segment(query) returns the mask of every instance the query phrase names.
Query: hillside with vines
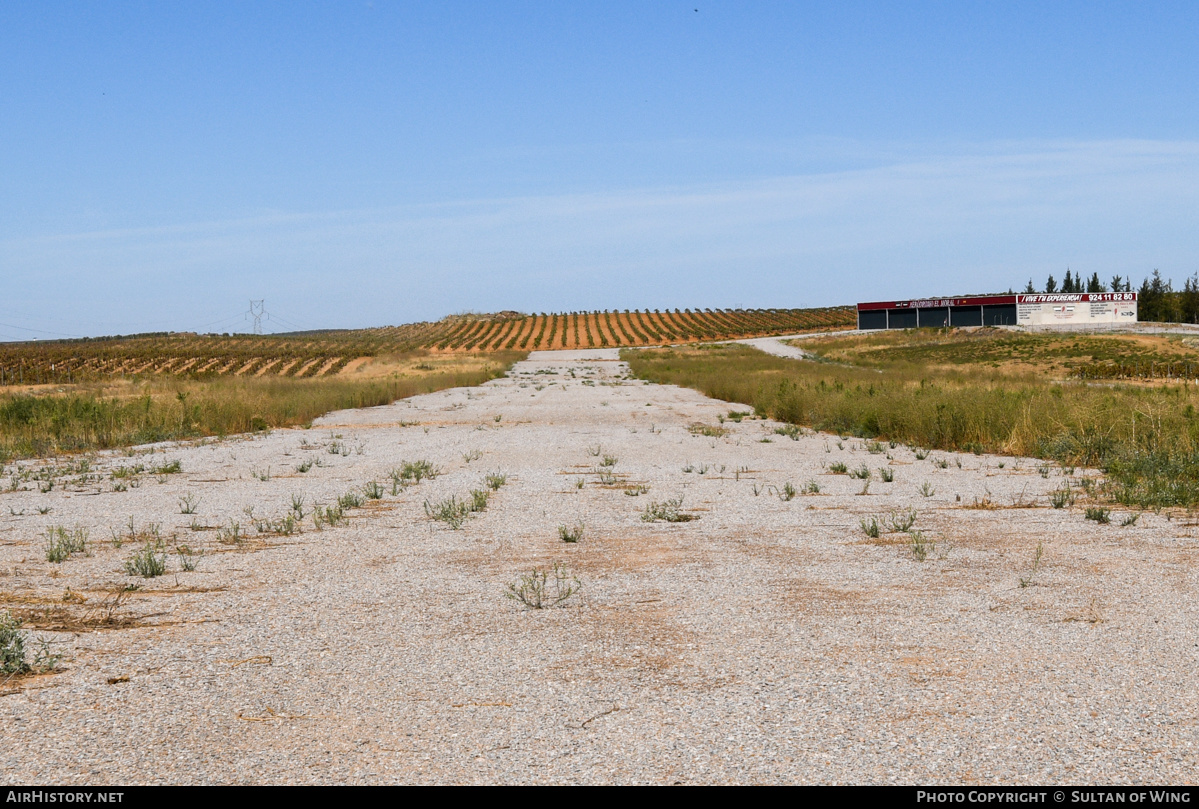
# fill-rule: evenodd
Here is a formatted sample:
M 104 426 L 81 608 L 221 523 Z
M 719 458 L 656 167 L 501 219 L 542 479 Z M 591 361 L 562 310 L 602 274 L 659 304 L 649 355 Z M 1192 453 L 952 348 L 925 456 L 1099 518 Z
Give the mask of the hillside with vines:
M 166 333 L 119 337 L 0 344 L 0 385 L 60 384 L 121 377 L 163 375 L 199 378 L 226 376 L 278 376 L 304 378 L 336 376 L 356 359 L 422 351 L 445 353 L 516 351 L 681 344 L 801 332 L 819 329 L 853 328 L 855 320 L 851 306 L 816 309 L 652 310 L 578 312 L 528 315 L 516 313 L 454 315 L 438 321 L 372 329 L 267 335 L 200 335 L 189 333 Z

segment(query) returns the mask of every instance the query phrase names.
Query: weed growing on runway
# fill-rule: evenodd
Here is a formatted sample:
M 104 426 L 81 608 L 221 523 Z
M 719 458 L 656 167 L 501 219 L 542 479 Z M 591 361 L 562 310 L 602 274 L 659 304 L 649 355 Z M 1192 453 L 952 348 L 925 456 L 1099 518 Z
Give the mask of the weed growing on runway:
M 508 584 L 504 595 L 530 609 L 543 609 L 557 606 L 576 594 L 581 587 L 580 580 L 559 563 L 555 563 L 551 572 L 535 568 L 528 574 L 521 575 L 517 582 Z
M 68 529 L 61 526 L 52 526 L 47 529 L 47 538 L 46 559 L 52 563 L 60 563 L 77 554 L 84 554 L 88 551 L 86 547 L 87 531 L 83 528 Z
M 580 520 L 571 526 L 561 525 L 558 526 L 558 534 L 562 542 L 571 543 L 578 543 L 584 535 L 585 527 L 584 523 Z
M 649 522 L 665 521 L 673 523 L 690 521 L 698 519 L 697 515 L 688 514 L 681 511 L 683 498 L 679 497 L 661 502 L 655 501 L 648 505 L 641 517 L 642 521 Z
M 6 609 L 0 616 L 0 674 L 11 676 L 15 675 L 44 673 L 55 669 L 62 656 L 50 654 L 48 644 L 43 640 L 31 663 L 27 658 L 26 644 L 27 640 L 26 635 L 20 631 L 21 622 Z
M 139 576 L 143 578 L 152 578 L 162 575 L 166 572 L 166 554 L 163 549 L 161 541 L 156 542 L 148 542 L 125 563 L 126 574 L 133 576 Z

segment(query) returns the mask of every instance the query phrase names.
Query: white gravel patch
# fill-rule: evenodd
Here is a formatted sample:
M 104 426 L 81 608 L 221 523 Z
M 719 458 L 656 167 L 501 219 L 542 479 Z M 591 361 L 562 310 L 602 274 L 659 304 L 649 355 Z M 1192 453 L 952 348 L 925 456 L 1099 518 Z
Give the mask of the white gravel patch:
M 79 616 L 125 584 L 141 584 L 116 612 L 140 618 L 142 626 L 101 631 L 42 632 L 64 656 L 62 671 L 0 688 L 0 777 L 7 783 L 105 784 L 154 783 L 1192 783 L 1196 772 L 1199 638 L 1195 522 L 1146 513 L 1130 528 L 1087 522 L 1081 506 L 1052 510 L 1046 495 L 1064 484 L 1064 471 L 1027 459 L 938 453 L 918 461 L 913 450 L 814 433 L 788 438 L 771 421 L 727 419 L 734 406 L 682 389 L 630 380 L 615 350 L 534 353 L 505 379 L 322 418 L 310 429 L 158 448 L 150 455 L 106 454 L 43 494 L 32 480 L 0 495 L 0 593 L 12 608 L 40 600 L 55 609 L 69 590 L 89 599 L 71 608 Z M 301 497 L 306 511 L 375 479 L 388 491 L 340 526 L 285 536 L 258 534 L 250 517 L 281 519 Z M 205 550 L 195 572 L 183 572 L 174 553 L 162 578 L 132 579 L 122 570 L 135 545 L 112 546 L 132 518 L 136 530 L 155 522 L 167 541 Z M 566 564 L 583 589 L 557 609 L 526 611 L 503 594 L 524 570 Z M 488 471 L 507 473 L 507 483 L 457 531 L 427 518 L 424 503 L 479 490 Z M 910 510 L 933 549 L 918 562 L 906 533 L 867 538 L 860 522 Z M 87 527 L 91 552 L 56 565 L 45 562 L 44 531 L 51 526 Z M 112 469 L 139 463 L 149 468 L 177 458 L 182 474 L 140 474 L 140 486 L 113 492 Z M 420 458 L 444 472 L 392 496 L 390 470 Z M 698 520 L 676 523 L 642 521 L 646 505 L 675 498 Z M 239 523 L 249 542 L 228 546 L 200 527 Z M 578 544 L 560 542 L 558 525 L 585 525 Z M 828 466 L 869 469 L 869 488 Z M 780 497 L 787 483 L 802 491 L 813 480 L 820 493 Z M 199 497 L 195 515 L 180 514 L 179 500 Z M 694 423 L 728 430 L 717 437 L 690 431 Z

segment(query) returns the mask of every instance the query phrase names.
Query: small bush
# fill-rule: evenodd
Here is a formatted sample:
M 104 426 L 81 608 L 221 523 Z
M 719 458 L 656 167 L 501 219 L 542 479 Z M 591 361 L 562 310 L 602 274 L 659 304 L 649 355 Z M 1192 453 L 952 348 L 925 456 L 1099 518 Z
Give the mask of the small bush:
M 1054 509 L 1059 509 L 1073 505 L 1075 501 L 1075 495 L 1068 482 L 1067 485 L 1061 489 L 1056 490 L 1050 493 L 1050 503 Z
M 871 473 L 864 463 L 859 468 L 848 472 L 850 479 L 856 479 L 869 480 L 871 477 Z
M 890 529 L 895 532 L 905 532 L 909 531 L 917 519 L 917 515 L 915 511 L 910 509 L 906 512 L 893 512 L 888 519 Z
M 583 536 L 585 528 L 583 521 L 578 521 L 572 526 L 558 525 L 558 533 L 561 540 L 567 543 L 577 543 Z
M 338 498 L 338 506 L 343 510 L 348 510 L 361 507 L 363 503 L 362 498 L 355 492 L 349 492 Z
M 166 553 L 162 552 L 161 543 L 147 542 L 143 548 L 132 556 L 125 564 L 125 571 L 132 576 L 140 576 L 144 578 L 152 578 L 162 575 L 166 572 Z
M 0 614 L 0 674 L 12 676 L 33 673 L 41 673 L 54 670 L 62 656 L 50 654 L 48 644 L 43 641 L 32 662 L 27 660 L 26 637 L 20 630 L 21 622 L 6 610 Z
M 181 545 L 176 547 L 176 552 L 181 570 L 185 572 L 192 572 L 197 569 L 198 557 L 202 555 L 202 551 L 193 551 L 188 545 Z
M 1120 525 L 1123 527 L 1130 527 L 1136 524 L 1140 515 L 1139 513 L 1134 513 L 1126 516 L 1121 520 Z
M 237 545 L 242 543 L 245 538 L 238 523 L 230 521 L 229 526 L 218 529 L 216 538 L 219 543 L 229 545 Z
M 878 538 L 881 533 L 879 522 L 874 516 L 868 519 L 864 518 L 860 520 L 860 527 L 866 535 L 871 538 Z
M 642 521 L 649 522 L 664 521 L 674 523 L 691 521 L 697 519 L 697 515 L 685 514 L 681 510 L 683 500 L 681 497 L 668 500 L 660 503 L 655 501 L 648 505 L 641 517 Z
M 928 481 L 925 481 L 920 489 L 920 493 L 925 497 L 932 497 L 936 492 L 935 490 Z
M 458 499 L 453 495 L 447 499 L 433 504 L 428 499 L 424 503 L 424 508 L 426 515 L 435 520 L 443 522 L 454 530 L 458 530 L 462 526 L 472 510 L 470 505 Z
M 488 474 L 485 478 L 485 485 L 493 491 L 496 491 L 507 483 L 507 475 L 499 472 L 494 472 Z
M 880 478 L 882 482 L 890 483 L 894 481 L 894 470 L 888 467 L 879 467 Z
M 52 563 L 60 563 L 67 560 L 71 556 L 77 554 L 85 554 L 87 551 L 86 547 L 87 531 L 83 528 L 68 529 L 61 526 L 53 526 L 47 529 L 47 540 L 46 559 Z
M 786 436 L 797 441 L 802 434 L 801 429 L 796 425 L 792 424 L 788 424 L 783 426 L 775 428 L 774 433 L 777 434 Z
M 478 513 L 484 511 L 488 504 L 490 493 L 487 489 L 480 490 L 470 490 L 471 499 L 470 510 L 473 513 Z
M 384 489 L 377 481 L 371 480 L 363 486 L 363 491 L 367 499 L 376 500 L 381 499 L 384 495 Z
M 789 482 L 786 482 L 779 494 L 780 499 L 785 502 L 792 500 L 796 496 L 797 491 L 793 485 Z
M 403 481 L 410 481 L 414 483 L 418 483 L 423 479 L 433 479 L 440 475 L 441 471 L 437 468 L 428 460 L 417 460 L 419 461 L 404 462 L 399 470 L 399 478 Z
M 517 582 L 508 584 L 505 596 L 531 609 L 542 609 L 557 606 L 578 592 L 582 583 L 562 565 L 554 563 L 551 580 L 549 572 L 535 568 L 529 574 L 521 576 Z
M 818 494 L 820 491 L 820 487 L 817 481 L 811 478 L 805 485 L 803 491 L 806 494 Z
M 1100 524 L 1110 524 L 1110 510 L 1105 508 L 1093 507 L 1088 507 L 1085 511 L 1085 519 L 1092 520 Z
M 839 474 L 848 474 L 848 468 L 846 464 L 842 462 L 835 462 L 829 466 L 830 473 Z
M 180 509 L 180 513 L 187 515 L 194 514 L 197 507 L 201 499 L 189 492 L 179 499 Z
M 909 547 L 913 557 L 918 561 L 923 562 L 930 553 L 934 552 L 936 547 L 935 542 L 925 537 L 923 533 L 919 531 L 909 531 Z

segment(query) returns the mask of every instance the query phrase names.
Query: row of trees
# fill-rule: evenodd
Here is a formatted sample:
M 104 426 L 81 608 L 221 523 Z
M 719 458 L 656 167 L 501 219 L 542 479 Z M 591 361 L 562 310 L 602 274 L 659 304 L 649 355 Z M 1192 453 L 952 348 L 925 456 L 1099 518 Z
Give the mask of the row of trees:
M 1145 278 L 1138 290 L 1138 320 L 1150 322 L 1172 322 L 1199 323 L 1199 272 L 1185 280 L 1183 287 L 1176 290 L 1171 279 L 1163 279 L 1159 270 L 1155 269 L 1150 277 Z M 1048 278 L 1043 291 L 1047 293 L 1076 293 L 1133 292 L 1130 281 L 1118 275 L 1113 277 L 1108 285 L 1103 284 L 1096 273 L 1084 281 L 1081 275 L 1074 275 L 1068 269 L 1060 288 L 1051 274 Z M 1037 294 L 1031 278 L 1025 290 L 1025 294 Z
M 1043 291 L 1047 294 L 1059 293 L 1085 293 L 1122 292 L 1132 292 L 1130 281 L 1119 275 L 1114 276 L 1108 285 L 1101 281 L 1097 272 L 1092 275 L 1090 279 L 1084 280 L 1081 274 L 1075 275 L 1068 269 L 1060 287 L 1053 275 L 1049 275 Z M 1036 294 L 1041 291 L 1036 289 L 1030 277 L 1024 294 Z

